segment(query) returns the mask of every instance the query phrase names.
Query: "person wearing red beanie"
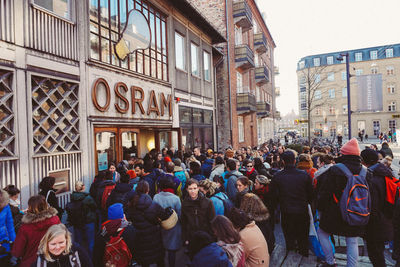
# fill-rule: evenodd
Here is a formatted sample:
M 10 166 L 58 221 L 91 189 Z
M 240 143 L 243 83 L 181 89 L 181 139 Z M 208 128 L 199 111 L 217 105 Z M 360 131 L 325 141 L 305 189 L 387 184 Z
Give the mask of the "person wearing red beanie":
M 352 139 L 348 141 L 348 142 L 344 144 L 340 150 L 340 152 L 344 155 L 351 155 L 360 156 L 360 152 L 361 152 L 359 147 L 358 142 L 356 138 L 352 138 Z

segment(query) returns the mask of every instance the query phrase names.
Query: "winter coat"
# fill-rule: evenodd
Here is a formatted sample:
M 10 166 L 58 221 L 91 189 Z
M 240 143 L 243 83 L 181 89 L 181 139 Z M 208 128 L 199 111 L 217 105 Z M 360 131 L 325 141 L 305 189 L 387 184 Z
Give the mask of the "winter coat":
M 46 261 L 43 254 L 38 255 L 37 259 L 36 260 L 31 266 L 31 267 L 42 266 L 40 262 L 45 262 L 47 267 L 60 267 L 58 266 L 67 267 L 74 267 L 76 266 L 70 263 L 72 262 L 70 261 L 75 262 L 75 260 L 80 263 L 79 267 L 93 267 L 92 261 L 86 251 L 81 247 L 78 244 L 74 243 L 71 248 L 71 249 L 70 253 L 66 255 L 62 254 L 60 256 L 52 258 L 55 261 L 49 262 L 51 261 Z
M 392 258 L 395 260 L 400 260 L 400 198 L 398 198 L 395 204 L 393 218 L 393 247 Z
M 97 195 L 95 201 L 99 209 L 101 209 L 102 205 L 101 206 L 102 202 L 103 194 L 106 186 L 109 186 L 117 184 L 114 181 L 110 180 L 103 180 L 105 181 L 101 181 L 101 182 L 98 186 L 97 190 Z M 103 211 L 103 212 L 107 213 L 104 211 Z
M 224 205 L 223 200 L 228 199 L 227 195 L 226 194 L 222 192 L 219 192 L 210 197 L 211 201 L 212 200 L 214 207 L 216 215 L 224 215 Z
M 308 213 L 308 205 L 312 199 L 312 182 L 308 174 L 304 171 L 296 169 L 294 166 L 286 166 L 285 169 L 275 174 L 271 182 L 273 189 L 275 187 L 274 194 L 276 194 L 280 204 L 280 208 L 283 213 L 297 214 Z
M 15 240 L 16 236 L 12 214 L 11 209 L 9 205 L 5 203 L 1 203 L 0 207 L 6 204 L 1 210 L 0 213 L 0 241 L 7 240 L 12 242 Z M 5 243 L 1 246 L 5 247 L 7 252 L 11 251 L 10 250 L 10 244 L 6 243 Z M 4 255 L 0 255 L 0 258 L 4 257 L 7 255 L 5 253 Z
M 19 208 L 19 204 L 14 201 L 15 200 L 10 199 L 10 203 L 9 204 L 11 211 L 13 219 L 14 224 L 15 232 L 19 232 L 18 231 L 21 225 L 21 221 L 23 216 L 23 214 Z
M 389 241 L 393 240 L 393 224 L 392 220 L 393 214 L 393 210 L 386 212 L 387 205 L 385 204 L 386 200 L 386 184 L 385 177 L 391 177 L 391 170 L 379 162 L 373 170 L 373 176 L 370 182 L 371 206 L 371 213 L 369 221 L 367 227 L 367 234 L 370 239 L 378 241 Z
M 245 265 L 245 257 L 243 244 L 241 242 L 234 244 L 228 244 L 222 241 L 218 241 L 217 243 L 226 253 L 229 259 L 233 266 L 234 267 L 244 267 Z
M 336 199 L 340 200 L 344 189 L 347 183 L 347 178 L 343 172 L 335 165 L 334 165 L 318 178 L 323 181 L 318 192 L 317 199 L 317 208 L 321 211 L 320 216 L 320 226 L 325 232 L 338 235 L 349 237 L 364 236 L 366 230 L 366 226 L 351 226 L 344 221 L 342 217 L 339 205 L 334 200 L 333 195 L 335 195 Z M 361 170 L 361 159 L 359 156 L 345 155 L 338 160 L 343 163 L 353 174 L 358 174 Z M 367 172 L 367 181 L 370 181 L 372 177 L 372 172 Z
M 85 217 L 85 224 L 93 223 L 96 222 L 96 210 L 97 206 L 94 200 L 89 194 L 90 193 L 82 192 L 78 192 L 74 191 L 71 195 L 71 202 L 76 201 L 82 201 Z
M 159 259 L 163 259 L 164 255 L 164 250 L 161 233 L 161 228 L 158 221 L 166 219 L 164 210 L 160 205 L 153 201 L 148 194 L 141 194 L 138 202 L 135 208 L 130 207 L 129 216 L 136 231 L 136 241 L 133 248 L 137 262 L 142 265 L 156 263 Z
M 268 178 L 270 178 L 271 175 L 269 173 L 267 169 L 264 165 L 265 164 L 263 164 L 259 166 L 255 166 L 255 170 L 257 171 L 258 175 L 262 175 Z
M 204 162 L 201 167 L 202 173 L 206 178 L 209 178 L 213 167 L 214 161 L 214 159 L 208 158 L 204 161 Z
M 22 224 L 19 230 L 12 248 L 11 255 L 17 258 L 22 258 L 19 267 L 29 267 L 35 260 L 37 256 L 37 252 L 40 241 L 47 231 L 50 226 L 61 223 L 59 218 L 57 215 L 57 210 L 51 206 L 49 209 L 43 211 L 38 214 L 28 212 L 23 216 L 22 220 Z
M 256 225 L 258 226 L 262 233 L 267 243 L 268 247 L 268 251 L 271 256 L 271 254 L 275 246 L 275 239 L 274 232 L 272 228 L 270 223 L 267 218 L 256 218 L 255 221 Z
M 237 189 L 236 184 L 238 177 L 242 176 L 242 173 L 238 172 L 240 171 L 234 170 L 236 171 L 231 171 L 226 174 L 224 178 L 227 182 L 225 186 L 226 191 L 227 195 L 232 202 L 234 202 L 236 197 Z
M 152 199 L 156 193 L 156 186 L 160 177 L 164 174 L 163 170 L 156 168 L 155 168 L 148 174 L 140 178 L 142 179 L 139 180 L 144 180 L 149 183 L 149 190 L 150 188 L 149 194 Z
M 182 230 L 180 222 L 181 214 L 181 202 L 179 197 L 169 192 L 160 192 L 154 196 L 154 200 L 153 201 L 157 203 L 163 208 L 171 207 L 177 214 L 179 219 L 176 225 L 171 229 L 167 230 L 161 229 L 163 243 L 165 249 L 170 250 L 179 250 L 182 245 Z
M 120 203 L 124 205 L 127 204 L 123 201 L 125 201 L 125 196 L 128 192 L 132 191 L 133 186 L 131 184 L 127 183 L 117 183 L 115 187 L 112 191 L 108 198 L 107 197 L 106 206 L 108 207 L 116 203 Z
M 235 199 L 234 203 L 233 201 L 235 207 L 238 208 L 240 208 L 242 200 L 245 194 L 249 193 L 250 192 L 249 188 L 247 188 L 240 192 L 237 192 Z
M 387 143 L 383 143 L 382 146 L 381 151 L 383 151 L 384 152 L 386 156 L 390 156 L 393 160 L 393 157 L 394 159 L 392 151 Z
M 96 200 L 97 195 L 99 186 L 103 181 L 99 179 L 95 179 L 91 185 L 89 191 L 89 193 L 94 200 Z
M 210 180 L 213 181 L 214 177 L 215 176 L 217 175 L 222 176 L 223 172 L 224 174 L 225 169 L 225 165 L 223 164 L 219 164 L 215 166 L 214 166 L 209 177 Z
M 249 180 L 251 180 L 254 184 L 257 174 L 258 176 L 258 172 L 255 170 L 254 166 L 253 168 L 249 173 L 247 170 L 245 176 L 249 178 Z
M 39 194 L 45 197 L 47 202 L 49 205 L 57 210 L 58 214 L 57 214 L 60 219 L 61 219 L 63 212 L 63 210 L 60 206 L 59 208 L 58 200 L 54 191 L 52 189 L 48 190 L 43 190 L 39 192 Z
M 181 182 L 181 188 L 183 192 L 186 186 L 186 182 L 190 177 L 189 175 L 183 168 L 179 166 L 175 166 L 174 169 L 174 173 L 175 177 L 179 179 Z
M 196 200 L 192 200 L 189 195 L 185 198 L 182 204 L 182 225 L 184 240 L 189 240 L 194 232 L 199 231 L 204 231 L 212 235 L 211 226 L 211 222 L 215 215 L 215 211 L 214 206 L 212 201 L 204 196 L 200 191 Z
M 204 266 L 211 267 L 232 267 L 232 265 L 228 258 L 226 253 L 225 252 L 220 246 L 215 243 L 212 243 L 203 248 L 194 256 L 192 261 L 190 265 L 192 267 L 206 267 Z
M 104 259 L 105 249 L 106 245 L 110 238 L 110 236 L 115 236 L 119 234 L 122 229 L 125 229 L 121 236 L 124 241 L 129 249 L 131 253 L 133 258 L 135 258 L 135 253 L 134 246 L 137 241 L 136 236 L 136 232 L 133 226 L 128 223 L 129 222 L 124 221 L 119 227 L 105 232 L 99 231 L 96 235 L 95 239 L 93 255 L 97 255 L 93 259 L 93 265 L 96 267 L 104 267 Z
M 198 175 L 194 175 L 190 178 L 192 178 L 200 182 L 201 180 L 205 180 L 207 178 L 202 174 L 196 174 Z
M 243 243 L 245 253 L 246 257 L 246 267 L 257 267 L 262 266 L 269 267 L 269 259 L 268 246 L 266 241 L 261 231 L 254 221 L 253 221 L 240 231 L 241 242 Z

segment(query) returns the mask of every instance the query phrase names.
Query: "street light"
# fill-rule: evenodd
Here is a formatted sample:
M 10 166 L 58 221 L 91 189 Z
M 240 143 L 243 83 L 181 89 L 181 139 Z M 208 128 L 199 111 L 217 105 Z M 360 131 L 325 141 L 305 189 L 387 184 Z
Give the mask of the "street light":
M 342 61 L 344 56 L 346 59 L 346 71 L 347 89 L 347 93 L 348 111 L 348 133 L 349 141 L 351 138 L 351 111 L 350 92 L 350 77 L 353 75 L 350 75 L 349 70 L 349 53 L 347 52 L 345 53 L 343 53 L 338 56 L 337 59 L 338 60 Z

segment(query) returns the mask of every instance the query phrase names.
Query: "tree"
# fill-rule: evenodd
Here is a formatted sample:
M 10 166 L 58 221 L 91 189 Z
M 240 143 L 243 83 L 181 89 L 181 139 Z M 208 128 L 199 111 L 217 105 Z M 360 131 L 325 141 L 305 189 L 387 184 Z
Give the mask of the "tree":
M 311 140 L 312 112 L 318 108 L 323 106 L 330 102 L 330 98 L 328 97 L 329 91 L 329 87 L 324 86 L 324 82 L 328 80 L 329 73 L 336 73 L 334 72 L 325 72 L 327 65 L 324 66 L 311 67 L 307 66 L 301 70 L 300 84 L 300 100 L 301 110 L 306 110 L 307 116 L 308 143 L 311 144 Z

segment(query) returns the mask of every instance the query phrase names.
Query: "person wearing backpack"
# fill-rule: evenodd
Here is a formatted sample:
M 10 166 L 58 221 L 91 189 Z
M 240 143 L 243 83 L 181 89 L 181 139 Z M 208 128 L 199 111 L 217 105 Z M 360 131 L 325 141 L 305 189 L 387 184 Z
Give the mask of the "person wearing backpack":
M 223 215 L 228 213 L 233 206 L 233 204 L 226 195 L 225 193 L 219 191 L 216 183 L 208 179 L 206 179 L 199 182 L 199 190 L 207 197 L 212 200 L 214 207 L 216 216 L 217 215 Z M 230 204 L 230 208 L 224 206 L 228 206 Z M 229 203 L 224 203 L 228 201 Z
M 175 177 L 179 179 L 181 182 L 181 189 L 183 193 L 186 186 L 186 182 L 190 177 L 188 173 L 181 167 L 182 163 L 180 159 L 179 158 L 175 158 L 177 159 L 174 159 L 174 168 L 173 172 Z
M 111 193 L 114 188 L 115 188 L 116 184 L 112 179 L 112 175 L 110 171 L 106 171 L 104 179 L 98 186 L 97 191 L 97 195 L 95 200 L 100 214 L 100 223 L 103 223 L 107 218 L 107 200 Z
M 378 162 L 378 155 L 376 151 L 368 148 L 362 151 L 361 154 L 363 164 L 374 174 L 370 182 L 370 187 L 372 206 L 371 215 L 367 226 L 366 241 L 369 258 L 374 266 L 385 266 L 385 258 L 384 256 L 385 242 L 393 240 L 393 221 L 392 223 L 394 209 L 394 205 L 387 201 L 387 194 L 390 194 L 390 190 L 387 190 L 387 183 L 393 183 L 398 180 L 392 177 L 391 170 L 383 164 Z M 395 195 L 393 195 L 393 199 L 395 199 Z M 396 189 L 394 193 L 396 195 Z
M 134 227 L 126 221 L 123 209 L 123 205 L 120 203 L 112 204 L 108 209 L 108 220 L 103 223 L 101 229 L 96 236 L 94 250 L 94 256 L 93 258 L 94 266 L 99 267 L 113 266 L 118 267 L 127 267 L 131 265 L 135 255 L 134 247 L 136 242 L 140 242 L 140 240 L 135 241 L 136 235 L 136 231 Z
M 85 190 L 85 186 L 82 181 L 75 182 L 75 191 L 71 195 L 71 201 L 66 205 L 66 209 L 68 217 L 67 219 L 69 223 L 73 226 L 74 238 L 75 242 L 84 247 L 85 242 L 82 241 L 85 237 L 87 246 L 86 248 L 90 256 L 92 256 L 94 244 L 95 231 L 96 213 L 96 204 L 92 197 Z
M 132 191 L 133 187 L 133 185 L 129 183 L 130 179 L 129 175 L 125 173 L 121 173 L 120 176 L 120 182 L 116 183 L 115 187 L 111 192 L 106 202 L 106 206 L 109 207 L 114 204 L 117 203 L 122 203 L 123 205 L 127 204 L 125 202 L 125 197 L 128 192 Z
M 58 202 L 56 195 L 58 191 L 57 190 L 53 188 L 55 183 L 55 178 L 50 176 L 48 176 L 43 178 L 41 182 L 39 184 L 39 190 L 40 188 L 39 195 L 43 196 L 49 205 L 57 210 L 58 214 L 57 214 L 61 221 L 63 210 L 59 205 Z
M 357 238 L 365 235 L 369 215 L 365 214 L 356 218 L 349 222 L 345 221 L 345 217 L 342 215 L 343 207 L 342 202 L 347 203 L 345 199 L 352 200 L 348 203 L 353 203 L 358 200 L 361 208 L 367 212 L 369 208 L 370 196 L 366 190 L 364 196 L 359 196 L 357 191 L 352 196 L 356 199 L 350 198 L 346 189 L 349 183 L 355 180 L 359 174 L 358 178 L 366 187 L 366 182 L 372 179 L 372 173 L 368 171 L 361 164 L 360 150 L 357 139 L 353 138 L 341 147 L 340 153 L 343 155 L 335 160 L 343 165 L 336 164 L 332 166 L 318 178 L 322 183 L 317 194 L 317 207 L 320 212 L 320 227 L 318 230 L 318 235 L 326 260 L 327 266 L 335 266 L 335 261 L 333 253 L 333 249 L 329 237 L 331 234 L 340 235 L 346 237 L 347 251 L 347 267 L 357 266 L 358 258 L 358 247 Z M 347 176 L 348 171 L 354 176 Z M 348 209 L 354 209 L 349 206 Z M 348 213 L 343 215 L 350 215 Z
M 225 187 L 228 198 L 233 202 L 234 202 L 236 198 L 237 190 L 236 184 L 238 177 L 242 176 L 242 173 L 238 171 L 239 166 L 239 162 L 236 160 L 232 159 L 228 159 L 226 162 L 227 170 L 228 171 L 224 177 L 225 182 L 224 187 Z

